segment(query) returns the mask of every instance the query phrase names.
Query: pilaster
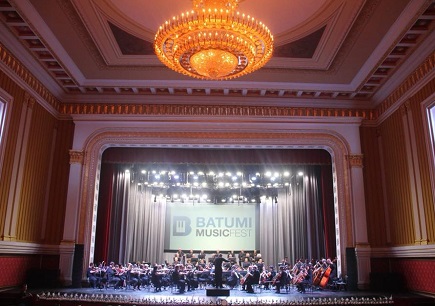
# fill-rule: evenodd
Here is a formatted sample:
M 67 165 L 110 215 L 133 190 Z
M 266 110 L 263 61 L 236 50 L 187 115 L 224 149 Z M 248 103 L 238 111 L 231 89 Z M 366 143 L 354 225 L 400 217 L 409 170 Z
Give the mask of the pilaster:
M 364 189 L 363 170 L 363 154 L 352 154 L 347 156 L 348 165 L 350 169 L 352 191 L 352 202 L 355 245 L 355 249 L 357 262 L 358 278 L 358 288 L 363 290 L 369 288 L 370 278 L 370 246 L 368 242 L 367 224 Z
M 84 156 L 84 151 L 70 150 L 70 169 L 68 190 L 64 226 L 63 238 L 61 244 L 60 261 L 61 279 L 66 285 L 72 283 L 72 269 L 74 254 L 74 247 L 77 240 L 78 222 L 78 218 L 80 211 L 80 188 L 83 164 Z

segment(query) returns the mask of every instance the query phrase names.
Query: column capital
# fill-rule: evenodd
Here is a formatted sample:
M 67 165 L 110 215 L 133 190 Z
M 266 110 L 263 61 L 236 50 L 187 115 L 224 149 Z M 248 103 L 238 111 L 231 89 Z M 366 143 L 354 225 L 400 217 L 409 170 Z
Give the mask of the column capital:
M 70 160 L 70 164 L 76 164 L 74 163 L 83 164 L 84 160 L 84 153 L 83 151 L 73 150 L 69 150 Z
M 347 155 L 346 158 L 350 166 L 350 167 L 354 167 L 363 168 L 363 154 L 349 154 L 351 155 Z
M 404 116 L 406 116 L 411 109 L 411 105 L 410 100 L 407 100 L 399 107 L 401 115 Z

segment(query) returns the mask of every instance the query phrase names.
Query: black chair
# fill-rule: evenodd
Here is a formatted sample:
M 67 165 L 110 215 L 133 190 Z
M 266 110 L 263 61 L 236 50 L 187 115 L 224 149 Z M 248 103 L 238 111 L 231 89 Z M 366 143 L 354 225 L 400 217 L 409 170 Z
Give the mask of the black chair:
M 199 275 L 197 280 L 200 288 L 204 288 L 213 281 L 211 277 L 210 271 L 204 271 Z

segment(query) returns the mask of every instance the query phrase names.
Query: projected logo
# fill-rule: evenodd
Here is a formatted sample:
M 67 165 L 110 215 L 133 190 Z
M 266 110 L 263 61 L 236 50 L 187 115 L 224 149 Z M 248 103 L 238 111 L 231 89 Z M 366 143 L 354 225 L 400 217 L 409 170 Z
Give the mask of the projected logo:
M 191 226 L 191 219 L 185 216 L 174 216 L 173 219 L 173 236 L 186 236 L 190 234 L 192 229 Z

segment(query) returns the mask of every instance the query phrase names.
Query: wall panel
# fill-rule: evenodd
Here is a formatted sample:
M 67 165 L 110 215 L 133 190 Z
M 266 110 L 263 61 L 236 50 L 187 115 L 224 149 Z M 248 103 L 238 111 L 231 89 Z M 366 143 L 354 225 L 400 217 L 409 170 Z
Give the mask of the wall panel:
M 45 209 L 44 211 L 48 181 L 50 177 L 49 172 L 51 160 L 51 152 L 53 131 L 56 121 L 49 113 L 38 104 L 33 105 L 31 128 L 28 140 L 24 174 L 21 191 L 19 218 L 17 225 L 17 240 L 24 241 L 34 241 L 39 242 L 41 237 L 41 231 L 46 224 L 43 224 Z
M 435 293 L 435 277 L 433 271 L 435 271 L 435 259 L 415 258 L 373 258 L 371 261 L 371 270 L 373 274 L 382 273 L 382 274 L 393 273 L 400 276 L 404 287 L 403 289 L 431 294 Z
M 22 173 L 23 177 L 16 190 L 19 190 L 18 201 L 18 214 L 14 237 L 17 241 L 42 243 L 47 244 L 59 244 L 62 239 L 69 171 L 69 150 L 72 144 L 74 125 L 71 120 L 61 120 L 57 119 L 40 105 L 36 103 L 25 107 L 31 108 L 31 123 L 28 135 L 22 145 L 27 147 L 25 158 L 18 163 L 23 169 Z M 18 180 L 13 175 L 14 159 L 21 154 L 16 151 L 16 145 L 19 141 L 18 136 L 22 110 L 26 96 L 26 92 L 0 70 L 0 87 L 13 97 L 13 108 L 8 110 L 11 116 L 5 150 L 4 164 L 1 170 L 0 199 L 0 234 L 4 234 L 4 229 L 6 222 L 6 214 L 11 192 L 11 182 Z
M 361 140 L 362 152 L 364 156 L 364 180 L 367 218 L 367 229 L 369 242 L 372 247 L 378 247 L 385 246 L 387 240 L 385 226 L 385 216 L 384 203 L 382 187 L 381 164 L 379 157 L 379 153 L 377 132 L 377 128 L 371 127 L 363 127 L 361 130 Z
M 74 125 L 72 121 L 62 121 L 58 121 L 57 128 L 55 150 L 53 158 L 53 164 L 55 165 L 52 170 L 52 178 L 50 187 L 49 206 L 47 213 L 46 219 L 51 221 L 46 224 L 46 230 L 44 243 L 54 244 L 58 244 L 62 241 L 64 223 L 67 193 L 69 174 L 69 150 L 72 146 L 74 129 Z
M 0 256 L 0 265 L 2 268 L 2 277 L 0 277 L 0 288 L 17 286 L 21 286 L 29 280 L 29 272 L 33 270 L 46 271 L 58 270 L 59 256 L 55 255 L 8 255 L 6 256 Z M 43 279 L 38 279 L 42 286 Z
M 25 98 L 25 92 L 0 70 L 0 87 L 10 95 L 13 97 L 13 107 L 8 109 L 8 112 L 11 117 L 8 129 L 7 139 L 4 139 L 5 143 L 5 152 L 3 164 L 1 170 L 0 178 L 1 182 L 0 187 L 0 235 L 3 235 L 4 231 L 6 212 L 8 201 L 11 182 L 12 171 L 16 152 L 15 152 L 20 121 L 21 110 L 23 106 L 23 102 Z
M 427 128 L 423 119 L 426 114 L 425 112 L 421 110 L 421 102 L 424 101 L 435 92 L 435 80 L 427 85 L 410 100 L 410 105 L 412 110 L 415 135 L 419 165 L 419 168 L 423 201 L 424 211 L 425 215 L 426 229 L 428 237 L 428 243 L 435 243 L 435 208 L 433 200 L 434 198 L 431 182 L 430 173 L 431 170 L 428 158 L 432 158 L 428 153 L 426 147 L 426 135 L 424 131 Z
M 401 110 L 398 110 L 380 125 L 380 129 L 383 147 L 383 157 L 385 166 L 386 186 L 385 185 L 388 201 L 387 212 L 389 220 L 390 226 L 391 241 L 392 245 L 410 245 L 414 244 L 415 240 L 412 205 L 411 201 L 409 176 L 403 126 Z

